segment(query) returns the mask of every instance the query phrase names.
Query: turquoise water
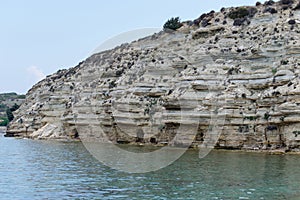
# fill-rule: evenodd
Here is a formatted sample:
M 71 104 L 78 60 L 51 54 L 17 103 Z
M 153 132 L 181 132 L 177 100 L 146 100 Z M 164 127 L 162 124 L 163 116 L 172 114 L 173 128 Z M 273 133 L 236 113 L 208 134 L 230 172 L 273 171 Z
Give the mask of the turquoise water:
M 70 143 L 24 140 L 9 138 L 4 138 L 0 136 L 0 199 L 129 199 L 273 199 L 300 199 L 300 156 L 294 155 L 268 155 L 264 154 L 214 151 L 203 159 L 199 159 L 196 151 L 189 151 L 180 159 L 170 166 L 159 171 L 143 174 L 129 174 L 113 170 L 101 164 L 89 154 L 81 143 Z

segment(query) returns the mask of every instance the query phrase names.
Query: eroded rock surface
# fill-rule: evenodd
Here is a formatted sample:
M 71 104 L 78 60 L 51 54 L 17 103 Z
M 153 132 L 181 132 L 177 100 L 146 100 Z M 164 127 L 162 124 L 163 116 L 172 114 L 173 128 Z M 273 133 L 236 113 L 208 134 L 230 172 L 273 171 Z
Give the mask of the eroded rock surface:
M 300 146 L 300 81 L 299 77 L 300 67 L 300 13 L 298 1 L 284 1 L 276 2 L 268 1 L 266 3 L 244 8 L 245 16 L 238 13 L 230 14 L 240 8 L 228 8 L 206 14 L 193 21 L 187 22 L 176 32 L 163 31 L 150 37 L 103 52 L 93 55 L 74 68 L 59 71 L 38 83 L 28 92 L 26 101 L 15 114 L 15 120 L 9 125 L 7 135 L 35 138 L 76 138 L 96 140 L 109 140 L 115 143 L 129 143 L 133 142 L 180 145 L 189 145 L 192 140 L 192 146 L 202 145 L 211 138 L 216 141 L 206 143 L 219 148 L 248 149 L 270 149 L 285 148 L 289 150 L 297 150 Z M 214 125 L 221 127 L 221 135 L 214 139 L 210 131 Z M 220 119 L 225 120 L 214 120 L 216 115 Z

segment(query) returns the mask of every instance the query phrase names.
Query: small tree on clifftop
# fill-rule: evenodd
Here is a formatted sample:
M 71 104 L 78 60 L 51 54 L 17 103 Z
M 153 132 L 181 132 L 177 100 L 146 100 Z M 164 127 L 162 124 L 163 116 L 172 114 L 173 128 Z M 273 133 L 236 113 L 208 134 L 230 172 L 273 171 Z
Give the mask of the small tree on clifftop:
M 182 22 L 181 24 L 179 17 L 174 18 L 174 17 L 170 19 L 164 24 L 163 28 L 166 29 L 176 30 L 180 28 L 182 26 Z

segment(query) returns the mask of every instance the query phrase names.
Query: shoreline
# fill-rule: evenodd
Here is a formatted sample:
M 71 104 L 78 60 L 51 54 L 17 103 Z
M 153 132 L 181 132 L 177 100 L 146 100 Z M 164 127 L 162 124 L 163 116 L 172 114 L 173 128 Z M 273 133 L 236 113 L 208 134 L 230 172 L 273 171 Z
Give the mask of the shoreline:
M 217 151 L 232 152 L 249 153 L 265 154 L 272 155 L 300 155 L 300 152 L 297 152 L 289 151 L 285 149 L 281 149 L 267 150 L 261 150 L 263 149 L 257 150 L 241 149 L 231 150 L 233 149 L 215 149 L 217 148 L 213 149 Z
M 226 152 L 249 153 L 261 153 L 271 155 L 300 155 L 300 149 L 293 151 L 285 148 L 271 149 L 231 149 L 221 148 L 217 147 L 219 148 L 214 148 L 212 149 L 213 151 Z M 11 138 L 20 139 L 29 139 L 35 141 L 49 141 L 71 143 L 75 142 L 79 142 L 84 143 L 80 139 L 62 138 L 40 138 L 20 137 L 13 137 Z M 161 148 L 167 146 L 166 144 L 154 144 L 136 143 L 120 144 L 116 143 L 115 145 L 122 146 L 142 147 L 146 147 Z M 200 151 L 201 148 L 193 146 L 194 147 L 190 147 L 186 149 L 188 150 L 195 151 Z M 1 126 L 0 128 L 0 134 L 4 134 L 6 129 L 1 130 Z M 178 147 L 176 148 L 180 148 L 182 147 Z

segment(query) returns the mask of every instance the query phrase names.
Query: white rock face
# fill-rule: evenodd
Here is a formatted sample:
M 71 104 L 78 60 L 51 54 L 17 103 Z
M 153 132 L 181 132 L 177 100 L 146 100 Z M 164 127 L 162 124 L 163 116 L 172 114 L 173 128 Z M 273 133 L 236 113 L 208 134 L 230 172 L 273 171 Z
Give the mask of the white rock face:
M 9 126 L 7 135 L 37 138 L 73 138 L 80 137 L 80 139 L 110 141 L 116 143 L 130 143 L 134 142 L 162 144 L 187 145 L 192 141 L 192 146 L 199 146 L 213 138 L 218 141 L 210 144 L 220 148 L 255 149 L 268 149 L 285 148 L 289 150 L 298 149 L 300 145 L 300 109 L 300 86 L 299 82 L 300 62 L 300 25 L 289 20 L 299 20 L 300 10 L 294 9 L 298 3 L 288 4 L 279 2 L 272 5 L 261 5 L 246 8 L 256 10 L 255 16 L 248 16 L 240 26 L 233 26 L 238 22 L 226 16 L 237 8 L 228 8 L 220 12 L 207 14 L 191 23 L 184 23 L 183 27 L 174 32 L 164 32 L 92 56 L 75 67 L 68 70 L 61 70 L 38 83 L 28 92 L 26 101 L 15 114 L 15 120 Z M 222 129 L 218 138 L 212 137 L 211 127 L 216 125 Z M 273 8 L 278 12 L 272 14 L 266 10 Z

